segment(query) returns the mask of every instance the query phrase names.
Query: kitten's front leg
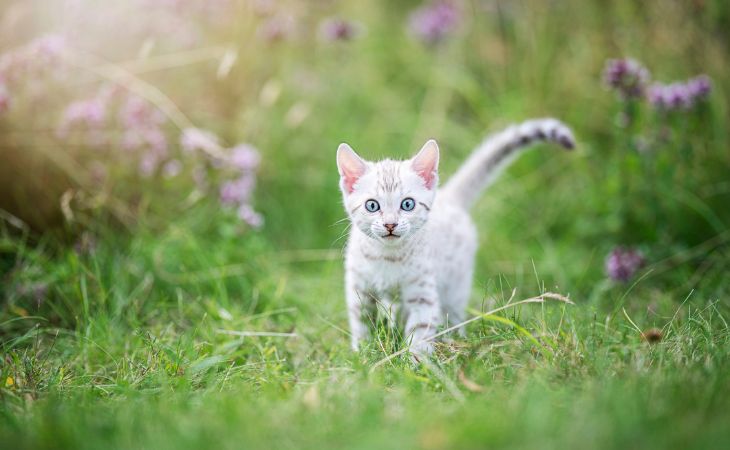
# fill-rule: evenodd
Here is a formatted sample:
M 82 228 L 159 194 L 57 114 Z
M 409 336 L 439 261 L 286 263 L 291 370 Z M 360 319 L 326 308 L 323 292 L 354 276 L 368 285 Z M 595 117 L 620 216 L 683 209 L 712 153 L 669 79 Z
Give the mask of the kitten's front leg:
M 434 276 L 424 275 L 409 286 L 402 287 L 402 297 L 407 315 L 405 331 L 410 340 L 410 350 L 415 355 L 429 355 L 433 350 L 433 343 L 431 339 L 436 332 L 437 328 L 441 323 L 441 311 Z
M 374 306 L 373 297 L 361 290 L 357 289 L 353 274 L 347 273 L 345 282 L 346 288 L 346 300 L 349 324 L 351 336 L 351 346 L 354 351 L 358 350 L 361 341 L 368 338 L 369 334 L 369 327 L 366 321 L 367 316 L 366 311 L 372 310 Z

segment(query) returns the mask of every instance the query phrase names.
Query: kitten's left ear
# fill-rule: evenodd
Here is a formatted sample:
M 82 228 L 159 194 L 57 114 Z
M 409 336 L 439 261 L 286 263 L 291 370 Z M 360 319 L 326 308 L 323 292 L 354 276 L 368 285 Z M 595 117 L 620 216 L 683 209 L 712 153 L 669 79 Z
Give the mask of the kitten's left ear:
M 433 189 L 436 185 L 438 181 L 438 176 L 439 150 L 438 145 L 435 140 L 432 139 L 427 141 L 419 152 L 412 160 L 412 169 L 416 172 L 424 179 L 426 188 L 429 189 Z

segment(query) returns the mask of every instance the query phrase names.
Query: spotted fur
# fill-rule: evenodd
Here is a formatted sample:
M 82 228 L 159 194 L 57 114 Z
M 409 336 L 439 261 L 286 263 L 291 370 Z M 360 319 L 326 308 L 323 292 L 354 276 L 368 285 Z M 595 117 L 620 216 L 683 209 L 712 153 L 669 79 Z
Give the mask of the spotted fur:
M 440 326 L 463 322 L 471 290 L 474 260 L 477 244 L 477 233 L 468 211 L 481 192 L 520 150 L 537 141 L 551 141 L 570 149 L 575 145 L 572 134 L 566 126 L 554 119 L 537 119 L 513 126 L 485 140 L 441 190 L 437 189 L 439 152 L 436 141 L 428 141 L 417 155 L 409 160 L 370 162 L 363 160 L 346 144 L 341 144 L 336 155 L 345 208 L 353 225 L 347 244 L 345 262 L 345 289 L 352 348 L 356 350 L 369 333 L 368 317 L 379 309 L 386 312 L 393 324 L 401 308 L 405 324 L 404 331 L 413 354 L 417 356 L 429 354 L 433 348 L 432 338 Z M 400 207 L 404 198 L 413 198 L 416 206 L 410 212 Z M 371 212 L 364 206 L 368 200 L 375 200 L 380 208 Z

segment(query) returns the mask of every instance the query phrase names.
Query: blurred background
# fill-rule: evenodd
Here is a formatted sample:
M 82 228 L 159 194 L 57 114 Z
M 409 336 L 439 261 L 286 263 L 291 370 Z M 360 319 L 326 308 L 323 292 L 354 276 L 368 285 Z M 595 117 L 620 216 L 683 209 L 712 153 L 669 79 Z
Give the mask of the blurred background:
M 0 25 L 0 202 L 3 236 L 4 308 L 43 309 L 33 290 L 42 287 L 42 297 L 63 298 L 70 278 L 63 255 L 70 251 L 80 257 L 104 250 L 116 256 L 138 246 L 149 264 L 137 271 L 156 279 L 155 287 L 175 291 L 169 270 L 177 276 L 229 265 L 238 267 L 221 282 L 257 286 L 272 270 L 318 271 L 317 262 L 338 260 L 345 231 L 333 151 L 344 140 L 367 158 L 408 157 L 430 136 L 443 147 L 442 179 L 446 179 L 488 132 L 530 117 L 555 116 L 572 126 L 579 141 L 578 151 L 568 155 L 545 147 L 522 158 L 485 197 L 473 211 L 484 241 L 477 281 L 486 290 L 502 277 L 517 286 L 538 276 L 538 286 L 562 287 L 590 299 L 634 279 L 638 270 L 653 279 L 648 286 L 686 291 L 703 282 L 714 292 L 726 274 L 730 190 L 726 99 L 730 10 L 722 0 L 650 2 L 519 1 L 351 2 L 133 0 L 125 1 L 3 1 Z M 43 268 L 29 269 L 17 256 L 34 248 Z M 112 271 L 120 256 L 108 257 L 102 265 Z

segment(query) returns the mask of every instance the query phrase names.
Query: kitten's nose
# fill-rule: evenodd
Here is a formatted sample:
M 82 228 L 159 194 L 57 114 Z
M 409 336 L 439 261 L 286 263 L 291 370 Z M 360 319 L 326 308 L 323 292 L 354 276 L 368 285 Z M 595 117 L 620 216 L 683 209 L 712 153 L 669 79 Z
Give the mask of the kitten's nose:
M 387 223 L 383 225 L 388 231 L 388 232 L 392 233 L 395 229 L 397 227 L 397 223 Z

